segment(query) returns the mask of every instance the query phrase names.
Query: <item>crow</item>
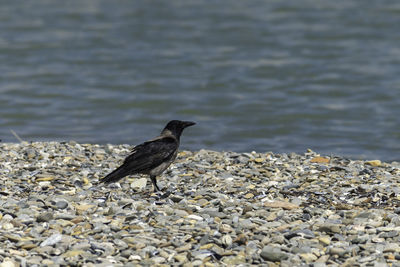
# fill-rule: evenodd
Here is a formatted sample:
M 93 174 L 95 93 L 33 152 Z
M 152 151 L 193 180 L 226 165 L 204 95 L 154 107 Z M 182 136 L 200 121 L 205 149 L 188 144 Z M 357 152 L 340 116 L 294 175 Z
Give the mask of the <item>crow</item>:
M 159 136 L 136 146 L 132 149 L 132 153 L 125 159 L 122 165 L 99 181 L 107 184 L 118 181 L 126 176 L 134 174 L 148 174 L 153 184 L 154 191 L 161 191 L 157 185 L 156 177 L 165 171 L 177 156 L 180 142 L 180 137 L 184 129 L 195 124 L 194 122 L 187 121 L 171 120 L 165 127 Z

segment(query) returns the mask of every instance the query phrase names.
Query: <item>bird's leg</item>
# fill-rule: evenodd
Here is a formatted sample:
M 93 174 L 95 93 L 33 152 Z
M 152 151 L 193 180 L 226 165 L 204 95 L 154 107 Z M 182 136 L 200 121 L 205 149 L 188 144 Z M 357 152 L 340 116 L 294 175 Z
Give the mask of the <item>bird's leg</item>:
M 157 185 L 156 176 L 154 175 L 150 175 L 150 178 L 153 184 L 154 192 L 160 191 L 159 187 Z

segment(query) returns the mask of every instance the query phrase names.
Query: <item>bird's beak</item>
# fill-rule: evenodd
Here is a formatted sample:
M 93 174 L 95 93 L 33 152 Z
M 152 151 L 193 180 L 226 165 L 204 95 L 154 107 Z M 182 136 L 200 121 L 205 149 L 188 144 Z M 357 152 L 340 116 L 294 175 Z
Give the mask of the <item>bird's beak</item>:
M 183 124 L 184 128 L 197 124 L 194 122 L 186 121 L 185 120 Z

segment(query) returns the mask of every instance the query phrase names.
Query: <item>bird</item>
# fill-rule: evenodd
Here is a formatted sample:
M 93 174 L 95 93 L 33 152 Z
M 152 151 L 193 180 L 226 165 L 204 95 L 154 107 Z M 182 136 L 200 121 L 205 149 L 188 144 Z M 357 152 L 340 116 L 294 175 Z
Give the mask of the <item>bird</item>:
M 100 182 L 107 184 L 118 181 L 126 176 L 136 174 L 145 174 L 149 175 L 153 185 L 154 192 L 160 191 L 160 190 L 157 184 L 157 177 L 165 171 L 177 157 L 179 145 L 180 145 L 180 137 L 184 129 L 197 123 L 196 122 L 175 120 L 171 120 L 166 125 L 159 136 L 136 146 L 132 149 L 130 156 L 126 157 L 122 165 L 100 180 Z

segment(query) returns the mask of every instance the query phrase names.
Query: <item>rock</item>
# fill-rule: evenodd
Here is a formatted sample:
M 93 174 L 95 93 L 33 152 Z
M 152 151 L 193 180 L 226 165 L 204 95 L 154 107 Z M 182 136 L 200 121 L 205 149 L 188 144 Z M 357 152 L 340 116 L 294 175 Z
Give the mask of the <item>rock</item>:
M 310 162 L 313 163 L 329 163 L 330 161 L 330 159 L 329 158 L 321 157 L 315 157 L 311 159 Z
M 236 266 L 247 263 L 246 262 L 246 259 L 244 255 L 240 255 L 240 254 L 236 256 L 224 257 L 223 259 L 223 263 L 229 266 Z
M 187 211 L 183 210 L 178 210 L 180 209 L 176 210 L 175 211 L 174 213 L 178 216 L 183 217 L 187 217 L 189 215 Z
M 326 245 L 330 245 L 331 241 L 330 237 L 326 236 L 322 236 L 317 239 L 323 244 Z
M 329 254 L 332 255 L 337 255 L 341 257 L 343 257 L 345 255 L 346 251 L 345 249 L 337 247 L 332 247 L 331 249 L 330 247 Z
M 62 239 L 62 235 L 58 233 L 56 233 L 52 235 L 45 240 L 39 245 L 42 247 L 47 246 L 51 246 L 61 241 Z
M 228 233 L 232 232 L 232 227 L 228 224 L 221 224 L 219 228 L 219 231 L 222 233 Z
M 300 257 L 306 262 L 309 263 L 313 262 L 317 260 L 317 256 L 313 255 L 315 254 L 309 253 L 302 253 L 301 255 L 300 253 Z
M 212 217 L 217 217 L 223 219 L 227 217 L 227 215 L 225 213 L 217 211 L 218 210 L 210 210 L 204 209 L 204 210 L 200 212 L 203 214 L 207 214 Z
M 252 229 L 256 227 L 257 225 L 253 223 L 250 219 L 243 219 L 245 220 L 240 220 L 239 222 L 239 226 L 244 229 Z
M 206 250 L 199 250 L 195 251 L 192 251 L 191 254 L 194 258 L 202 261 L 207 258 L 212 256 L 214 253 L 212 251 Z
M 250 193 L 249 193 L 245 195 L 244 194 L 244 198 L 249 199 L 254 198 L 254 194 Z
M 327 266 L 326 263 L 325 264 L 326 260 L 324 259 L 322 259 L 324 262 L 315 262 L 311 265 L 314 267 L 326 267 Z M 318 259 L 319 261 L 322 257 L 319 259 Z
M 68 202 L 67 202 L 63 200 L 59 200 L 61 201 L 57 201 L 56 204 L 56 208 L 59 209 L 64 209 L 68 207 Z
M 182 196 L 176 195 L 172 195 L 169 197 L 173 202 L 177 203 L 183 200 L 184 198 Z
M 42 264 L 46 266 L 50 266 L 55 264 L 54 261 L 47 259 L 43 259 L 41 263 Z
M 12 223 L 6 222 L 2 224 L 1 227 L 3 230 L 8 231 L 13 229 L 14 227 L 14 225 Z
M 42 182 L 51 181 L 55 179 L 56 178 L 52 176 L 48 176 L 46 177 L 40 177 L 35 180 L 37 182 Z
M 221 238 L 223 239 L 221 240 L 223 245 L 226 247 L 230 247 L 232 244 L 232 239 L 230 235 L 225 235 Z
M 156 264 L 161 264 L 165 262 L 166 260 L 165 258 L 161 257 L 152 257 L 151 260 Z
M 191 214 L 192 215 L 188 215 L 186 218 L 191 220 L 202 221 L 203 221 L 203 218 L 202 217 L 197 215 Z
M 282 208 L 288 210 L 296 209 L 300 207 L 299 206 L 295 204 L 287 202 L 281 201 L 273 201 L 271 202 L 266 202 L 264 203 L 264 207 L 277 208 Z
M 372 160 L 370 161 L 366 161 L 365 164 L 368 165 L 372 166 L 377 167 L 381 166 L 382 164 L 380 160 Z
M 248 236 L 244 234 L 239 234 L 234 240 L 233 242 L 238 244 L 241 245 L 246 245 L 246 244 L 248 240 Z
M 11 260 L 9 260 L 5 259 L 0 265 L 0 267 L 16 267 L 19 265 L 17 265 Z
M 396 243 L 390 243 L 386 244 L 383 250 L 384 253 L 392 252 L 393 253 L 395 252 L 400 253 L 400 245 Z
M 88 210 L 93 208 L 96 206 L 92 204 L 77 204 L 79 205 L 75 205 L 75 209 L 79 212 L 81 213 L 84 212 L 88 211 Z
M 391 230 L 393 231 L 384 232 L 380 234 L 379 235 L 380 238 L 392 238 L 398 236 L 399 234 L 397 230 Z
M 36 219 L 36 221 L 40 223 L 41 222 L 48 222 L 53 219 L 53 213 L 51 212 L 47 212 L 43 213 L 39 214 L 39 215 Z
M 177 262 L 178 260 L 178 263 L 182 264 L 186 262 L 187 260 L 187 256 L 184 254 L 176 254 L 175 256 L 174 254 L 174 258 Z
M 82 250 L 71 250 L 69 251 L 65 252 L 67 253 L 62 254 L 62 257 L 66 258 L 71 257 L 80 256 L 78 255 L 82 255 L 86 252 Z
M 341 231 L 340 225 L 328 223 L 324 223 L 326 224 L 319 225 L 318 230 L 318 231 L 322 232 L 331 233 L 340 233 Z
M 284 252 L 282 252 L 280 248 L 275 247 L 271 246 L 265 246 L 262 250 L 260 256 L 265 260 L 275 262 L 280 262 L 283 260 L 289 259 L 288 258 L 288 254 Z
M 17 219 L 22 223 L 28 225 L 33 223 L 34 222 L 34 218 L 26 214 L 20 214 Z
M 147 184 L 147 180 L 149 179 L 146 178 L 138 178 L 140 179 L 135 179 L 130 185 L 130 186 L 132 189 L 136 189 L 141 190 L 145 188 Z
M 177 247 L 176 250 L 178 253 L 190 250 L 192 248 L 192 244 L 188 243 L 182 246 Z

